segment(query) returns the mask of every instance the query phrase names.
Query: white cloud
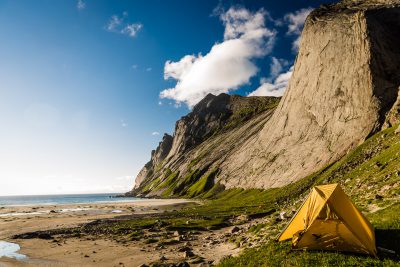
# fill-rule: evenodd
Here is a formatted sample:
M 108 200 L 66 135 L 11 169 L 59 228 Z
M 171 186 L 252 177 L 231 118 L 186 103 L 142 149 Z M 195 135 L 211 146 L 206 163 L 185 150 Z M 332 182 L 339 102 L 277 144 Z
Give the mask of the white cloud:
M 78 0 L 77 3 L 77 8 L 79 11 L 85 9 L 86 7 L 86 3 L 82 0 Z
M 131 69 L 136 70 L 138 67 L 138 65 L 134 64 L 131 66 Z
M 292 13 L 287 13 L 283 18 L 285 22 L 288 26 L 288 29 L 287 34 L 297 36 L 292 45 L 292 50 L 297 53 L 299 46 L 301 37 L 300 35 L 306 19 L 309 14 L 313 9 L 314 8 L 309 7 L 307 8 L 303 8 L 299 10 Z
M 128 124 L 122 119 L 119 121 L 121 122 L 121 126 L 124 127 L 124 128 L 128 126 Z
M 289 63 L 288 61 L 284 59 L 280 59 L 275 57 L 271 57 L 270 72 L 270 77 L 268 78 L 272 79 L 276 78 Z
M 123 21 L 123 20 L 122 16 L 121 18 L 116 15 L 111 16 L 111 17 L 107 26 L 107 30 L 113 32 L 117 32 L 120 30 L 116 30 L 119 28 Z
M 248 84 L 250 80 L 259 70 L 252 60 L 264 56 L 270 52 L 275 42 L 276 31 L 269 29 L 265 26 L 266 11 L 262 10 L 253 13 L 244 8 L 231 7 L 228 11 L 219 14 L 219 16 L 225 27 L 224 38 L 224 42 L 215 44 L 206 55 L 187 55 L 177 62 L 167 61 L 164 68 L 164 79 L 173 79 L 177 81 L 175 87 L 163 90 L 160 94 L 160 98 L 167 98 L 175 100 L 176 104 L 186 103 L 190 107 L 194 105 L 209 93 L 217 94 L 224 93 L 237 89 L 241 85 Z
M 288 84 L 293 72 L 294 67 L 292 65 L 289 70 L 285 72 L 280 74 L 272 83 L 266 82 L 264 79 L 264 83 L 262 80 L 262 83 L 259 88 L 258 88 L 247 96 L 282 96 Z
M 110 32 L 112 32 L 126 35 L 132 38 L 136 37 L 137 33 L 144 27 L 141 23 L 125 23 L 125 19 L 127 18 L 128 14 L 127 12 L 123 12 L 123 14 L 121 17 L 117 15 L 112 15 L 106 27 L 106 29 Z
M 310 7 L 307 8 L 303 8 L 299 10 L 292 13 L 288 13 L 284 16 L 284 20 L 288 23 L 288 29 L 287 34 L 294 34 L 299 35 L 307 17 L 309 13 L 314 9 Z
M 160 135 L 160 133 L 156 131 L 154 132 L 152 132 L 151 135 L 155 136 Z
M 145 71 L 149 72 L 153 69 L 150 67 L 149 67 L 145 69 L 147 70 Z
M 124 27 L 121 31 L 121 33 L 126 34 L 131 37 L 134 38 L 136 36 L 140 29 L 142 29 L 143 25 L 139 23 L 132 23 L 134 24 L 129 24 Z

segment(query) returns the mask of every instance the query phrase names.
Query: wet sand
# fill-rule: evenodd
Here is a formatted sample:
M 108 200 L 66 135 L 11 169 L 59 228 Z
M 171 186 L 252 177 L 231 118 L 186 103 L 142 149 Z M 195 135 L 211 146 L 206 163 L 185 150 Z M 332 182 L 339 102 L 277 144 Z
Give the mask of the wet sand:
M 11 239 L 15 235 L 30 232 L 72 227 L 99 219 L 113 218 L 122 215 L 161 213 L 167 210 L 178 209 L 184 205 L 193 204 L 193 201 L 179 199 L 157 200 L 148 200 L 135 202 L 83 204 L 67 205 L 4 207 L 0 209 L 0 240 L 11 242 L 19 244 L 21 248 L 18 252 L 27 256 L 27 260 L 19 261 L 5 257 L 0 258 L 0 266 L 137 266 L 159 261 L 162 257 L 166 261 L 178 262 L 185 260 L 184 254 L 176 251 L 181 247 L 189 244 L 197 255 L 216 261 L 227 255 L 236 255 L 238 251 L 233 245 L 222 242 L 205 246 L 212 236 L 218 239 L 223 236 L 227 229 L 218 230 L 201 233 L 191 242 L 182 242 L 166 247 L 158 247 L 154 244 L 144 244 L 140 242 L 121 243 L 111 239 L 101 239 L 86 237 L 71 238 L 60 240 L 47 240 L 35 238 L 31 239 Z

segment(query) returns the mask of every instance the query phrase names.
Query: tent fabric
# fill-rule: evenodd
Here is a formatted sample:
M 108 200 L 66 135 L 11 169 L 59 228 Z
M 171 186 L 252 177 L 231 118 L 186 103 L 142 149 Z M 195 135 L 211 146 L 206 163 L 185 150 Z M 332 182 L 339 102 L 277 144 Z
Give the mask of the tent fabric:
M 338 184 L 315 186 L 300 208 L 278 238 L 279 242 L 285 240 L 292 238 L 292 244 L 295 249 L 317 249 L 354 252 L 368 254 L 376 256 L 375 236 L 373 227 L 363 215 L 356 207 Z

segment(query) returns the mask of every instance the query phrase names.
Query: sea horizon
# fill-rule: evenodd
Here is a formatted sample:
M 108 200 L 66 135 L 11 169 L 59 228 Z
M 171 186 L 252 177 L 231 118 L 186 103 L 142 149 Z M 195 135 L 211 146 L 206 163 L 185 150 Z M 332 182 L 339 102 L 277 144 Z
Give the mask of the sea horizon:
M 90 193 L 86 194 L 57 194 L 35 195 L 22 195 L 4 196 L 0 196 L 0 206 L 4 207 L 9 206 L 25 206 L 42 205 L 44 206 L 53 205 L 84 204 L 98 203 L 113 202 L 128 202 L 141 200 L 143 198 L 127 197 L 116 197 L 124 193 Z

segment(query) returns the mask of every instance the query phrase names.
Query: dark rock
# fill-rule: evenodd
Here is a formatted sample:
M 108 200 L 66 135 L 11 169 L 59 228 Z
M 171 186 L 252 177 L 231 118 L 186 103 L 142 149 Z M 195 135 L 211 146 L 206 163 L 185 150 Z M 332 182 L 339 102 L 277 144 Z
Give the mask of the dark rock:
M 188 251 L 184 251 L 182 255 L 183 255 L 184 258 L 189 258 L 194 256 L 194 253 L 190 250 Z
M 40 239 L 44 239 L 49 240 L 54 238 L 48 233 L 40 233 L 36 236 Z
M 178 252 L 183 252 L 189 251 L 193 250 L 189 247 L 185 246 L 184 247 L 178 248 Z
M 235 233 L 239 231 L 241 229 L 239 227 L 235 226 L 234 226 L 230 229 L 230 233 Z
M 177 267 L 190 267 L 189 263 L 186 262 L 182 262 L 178 264 Z

